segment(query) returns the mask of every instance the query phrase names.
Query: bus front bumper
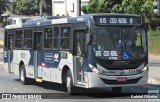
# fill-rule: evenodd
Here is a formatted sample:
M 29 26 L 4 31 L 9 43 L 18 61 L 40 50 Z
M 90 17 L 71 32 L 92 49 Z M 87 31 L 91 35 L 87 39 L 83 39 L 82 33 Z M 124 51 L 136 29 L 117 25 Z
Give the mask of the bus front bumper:
M 141 74 L 126 76 L 110 76 L 98 74 L 92 73 L 94 72 L 89 72 L 88 75 L 88 88 L 97 88 L 112 87 L 118 87 L 131 86 L 135 86 L 144 85 L 148 84 L 148 71 L 147 71 L 140 73 Z M 123 81 L 119 81 L 116 79 L 120 79 L 118 78 L 123 78 L 128 80 Z

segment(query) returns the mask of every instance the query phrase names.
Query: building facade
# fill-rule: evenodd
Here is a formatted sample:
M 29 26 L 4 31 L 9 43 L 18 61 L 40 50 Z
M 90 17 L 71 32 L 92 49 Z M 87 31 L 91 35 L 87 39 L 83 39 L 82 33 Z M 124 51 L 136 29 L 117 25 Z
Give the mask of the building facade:
M 65 15 L 66 16 L 71 16 L 75 17 L 77 14 L 77 0 L 52 0 L 52 16 L 57 16 L 57 15 L 61 16 Z M 84 5 L 88 4 L 88 1 L 90 0 L 81 0 L 81 6 Z M 83 12 L 80 13 L 83 14 Z

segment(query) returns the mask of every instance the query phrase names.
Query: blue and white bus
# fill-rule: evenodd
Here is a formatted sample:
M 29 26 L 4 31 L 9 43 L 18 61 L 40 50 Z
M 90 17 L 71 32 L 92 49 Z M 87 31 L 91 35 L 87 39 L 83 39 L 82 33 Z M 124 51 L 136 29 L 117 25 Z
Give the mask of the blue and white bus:
M 27 84 L 30 79 L 34 79 L 38 82 L 46 81 L 64 84 L 69 93 L 74 93 L 74 87 L 93 88 L 111 87 L 113 91 L 118 92 L 122 91 L 122 87 L 129 86 L 145 85 L 148 81 L 148 52 L 147 29 L 145 24 L 141 16 L 137 15 L 127 14 L 100 13 L 96 14 L 90 14 L 77 17 L 68 17 L 64 18 L 48 17 L 50 18 L 45 17 L 29 21 L 25 23 L 16 25 L 9 25 L 5 27 L 4 55 L 4 67 L 7 72 L 12 73 L 19 76 L 20 80 L 23 84 Z

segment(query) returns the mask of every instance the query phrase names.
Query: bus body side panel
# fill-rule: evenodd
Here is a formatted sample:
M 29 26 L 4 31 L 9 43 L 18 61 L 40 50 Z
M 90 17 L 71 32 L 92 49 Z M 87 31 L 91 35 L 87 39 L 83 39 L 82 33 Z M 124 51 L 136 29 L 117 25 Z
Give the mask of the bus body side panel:
M 62 71 L 64 66 L 68 66 L 72 72 L 73 66 L 73 64 L 72 63 L 68 63 L 68 61 L 67 56 L 69 56 L 70 59 L 72 59 L 72 57 L 70 55 L 66 55 L 69 53 L 65 51 L 63 52 L 61 52 L 57 50 L 42 50 L 41 52 L 40 50 L 38 61 L 38 67 L 41 67 L 42 69 L 41 73 L 42 75 L 42 80 L 50 81 L 60 83 L 62 83 Z
M 57 54 L 59 55 L 58 52 L 57 52 L 50 50 L 43 50 L 39 52 L 38 53 L 38 63 L 37 61 L 38 65 L 38 70 L 39 68 L 38 72 L 38 76 L 39 76 L 43 79 L 41 80 L 51 81 L 51 71 L 50 71 L 52 68 L 55 69 L 53 73 L 55 76 L 56 74 L 56 68 L 57 70 L 56 64 L 60 62 L 59 61 L 58 58 L 56 63 L 54 60 L 54 55 Z
M 66 57 L 63 56 L 63 59 L 61 55 L 61 59 L 60 62 L 58 66 L 59 69 L 57 73 L 57 81 L 58 83 L 62 83 L 62 73 L 64 66 L 67 66 L 70 70 L 72 75 L 73 81 L 74 83 L 74 77 L 75 79 L 73 69 L 73 57 L 71 53 L 67 52 L 61 52 L 62 55 L 64 55 L 66 54 Z M 62 53 L 63 53 L 64 54 L 62 54 Z
M 20 51 L 22 50 L 13 50 L 13 63 L 14 73 L 15 75 L 19 75 L 19 64 L 21 60 L 20 59 Z
M 13 53 L 13 57 L 14 55 L 13 59 L 14 69 L 14 73 L 15 75 L 19 75 L 19 65 L 21 61 L 24 63 L 26 70 L 26 76 L 30 78 L 34 78 L 34 66 L 32 61 L 32 64 L 30 60 L 32 59 L 33 61 L 33 57 L 30 57 L 34 55 L 32 54 L 33 52 L 34 51 L 26 50 L 14 50 Z
M 34 55 L 34 51 L 33 50 L 29 50 L 27 51 L 25 52 L 28 57 L 27 56 L 27 60 L 25 60 L 25 63 L 24 61 L 26 69 L 26 73 L 27 77 L 31 78 L 35 78 L 34 65 L 34 58 L 35 60 Z M 29 59 L 29 63 L 28 61 Z M 28 52 L 29 51 L 29 54 Z
M 8 73 L 13 73 L 14 72 L 13 63 L 13 52 L 7 49 L 4 49 L 3 56 L 4 54 L 4 70 Z

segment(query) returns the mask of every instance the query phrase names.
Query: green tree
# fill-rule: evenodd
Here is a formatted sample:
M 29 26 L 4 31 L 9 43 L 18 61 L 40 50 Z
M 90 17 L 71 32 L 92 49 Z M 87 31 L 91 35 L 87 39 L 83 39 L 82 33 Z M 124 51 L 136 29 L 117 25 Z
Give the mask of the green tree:
M 0 0 L 0 15 L 4 13 L 8 8 L 9 10 L 9 8 L 8 4 L 11 3 L 7 0 Z
M 122 13 L 137 14 L 142 15 L 147 23 L 149 23 L 150 20 L 155 18 L 155 16 L 153 12 L 153 0 L 90 0 L 87 5 L 82 6 L 82 11 L 87 14 L 90 13 Z
M 90 0 L 88 3 L 88 5 L 83 5 L 82 7 L 82 11 L 87 14 L 90 13 L 110 13 L 111 12 L 113 7 L 117 4 L 117 5 L 121 3 L 123 1 L 121 0 Z
M 36 5 L 39 9 L 39 12 L 42 17 L 43 14 L 43 9 L 46 9 L 46 1 L 44 0 L 35 0 Z
M 36 13 L 38 9 L 36 5 L 35 4 L 34 0 L 17 0 L 14 2 L 13 3 L 12 13 L 16 14 L 27 15 L 35 14 Z
M 113 7 L 112 12 L 122 12 L 131 14 L 135 14 L 142 15 L 147 23 L 148 22 L 150 21 L 148 20 L 155 18 L 155 16 L 153 12 L 153 0 L 123 0 L 121 4 L 114 6 L 114 9 Z

